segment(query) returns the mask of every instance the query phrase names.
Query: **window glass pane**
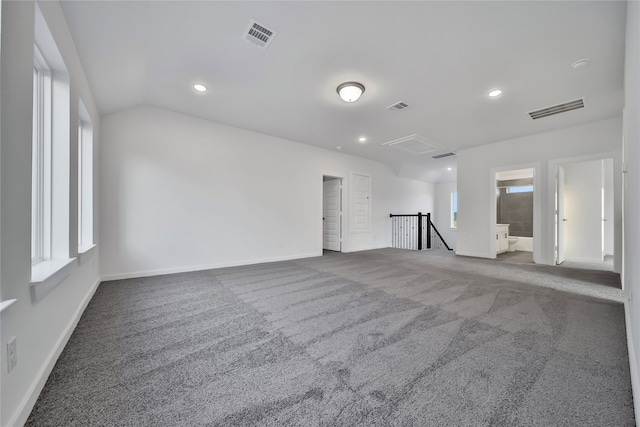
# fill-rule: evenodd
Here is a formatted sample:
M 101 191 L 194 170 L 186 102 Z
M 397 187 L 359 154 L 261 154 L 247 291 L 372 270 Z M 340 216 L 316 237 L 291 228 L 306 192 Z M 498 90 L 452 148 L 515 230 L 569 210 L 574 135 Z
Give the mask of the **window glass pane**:
M 83 243 L 83 229 L 82 225 L 83 209 L 83 199 L 82 201 L 83 193 L 83 142 L 82 133 L 83 131 L 82 122 L 79 122 L 78 129 L 78 243 L 81 247 Z
M 458 223 L 457 222 L 457 191 L 455 191 L 451 193 L 451 227 L 453 228 L 457 228 Z
M 31 232 L 31 255 L 32 263 L 38 263 L 42 258 L 42 194 L 40 182 L 43 173 L 41 157 L 42 153 L 41 108 L 41 98 L 40 93 L 42 89 L 40 82 L 40 73 L 37 67 L 34 67 L 33 82 L 33 111 L 32 134 L 32 205 Z
M 78 244 L 79 252 L 84 252 L 93 245 L 93 129 L 89 114 L 83 102 L 80 100 L 79 109 L 78 140 Z
M 516 193 L 533 192 L 534 187 L 532 186 L 534 185 L 524 185 L 522 186 L 511 186 L 507 187 L 507 193 Z

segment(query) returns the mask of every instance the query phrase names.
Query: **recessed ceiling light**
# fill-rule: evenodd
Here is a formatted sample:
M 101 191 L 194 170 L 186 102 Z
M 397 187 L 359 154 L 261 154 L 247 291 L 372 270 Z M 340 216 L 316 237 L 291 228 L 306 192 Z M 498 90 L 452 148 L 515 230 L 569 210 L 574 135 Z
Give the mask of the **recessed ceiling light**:
M 361 83 L 355 82 L 346 82 L 339 85 L 336 90 L 342 100 L 346 102 L 351 103 L 357 101 L 364 92 L 365 88 Z
M 577 69 L 586 67 L 589 63 L 589 59 L 582 59 L 577 61 L 576 61 L 573 63 L 571 65 L 572 68 Z
M 448 168 L 445 170 L 450 171 L 453 169 L 451 167 L 446 167 Z
M 499 96 L 502 94 L 502 90 L 498 89 L 493 89 L 495 90 L 491 90 L 488 94 L 488 96 L 494 98 Z
M 358 138 L 358 141 L 362 143 L 366 142 L 367 140 L 367 138 L 363 136 L 362 136 Z
M 207 87 L 201 84 L 194 84 L 193 87 L 196 91 L 201 92 L 205 92 L 207 91 Z

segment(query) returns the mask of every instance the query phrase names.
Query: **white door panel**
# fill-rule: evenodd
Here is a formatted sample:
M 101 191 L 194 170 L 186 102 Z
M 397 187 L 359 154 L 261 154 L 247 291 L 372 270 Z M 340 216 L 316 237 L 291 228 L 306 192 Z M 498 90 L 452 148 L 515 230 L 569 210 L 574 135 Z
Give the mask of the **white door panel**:
M 558 165 L 556 197 L 556 208 L 557 236 L 556 259 L 556 264 L 561 264 L 565 259 L 565 220 L 566 222 L 565 213 L 564 189 L 565 173 L 564 168 Z
M 370 177 L 365 175 L 353 174 L 353 211 L 351 215 L 352 219 L 352 229 L 355 231 L 368 231 L 370 228 Z
M 326 181 L 323 182 L 323 249 L 337 251 L 341 251 L 340 227 L 341 219 L 341 208 L 340 204 L 341 198 L 341 180 L 337 179 Z

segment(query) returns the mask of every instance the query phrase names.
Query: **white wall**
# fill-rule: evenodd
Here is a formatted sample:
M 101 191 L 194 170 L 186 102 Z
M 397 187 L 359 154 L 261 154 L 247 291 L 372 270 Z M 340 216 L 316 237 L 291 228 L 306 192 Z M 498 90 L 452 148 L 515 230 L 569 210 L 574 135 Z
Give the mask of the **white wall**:
M 456 249 L 456 244 L 457 230 L 450 227 L 451 203 L 451 193 L 457 190 L 457 182 L 440 182 L 435 184 L 435 203 L 434 214 L 432 220 L 436 227 L 447 243 L 455 252 Z
M 391 230 L 389 214 L 433 210 L 433 184 L 396 177 L 389 166 L 359 158 L 154 108 L 138 108 L 102 117 L 101 194 L 102 274 L 108 278 L 136 276 L 322 255 L 322 175 L 344 177 L 344 228 L 343 252 L 390 246 Z M 353 232 L 349 230 L 351 173 L 371 175 L 371 232 Z
M 624 266 L 622 275 L 624 288 L 630 301 L 626 304 L 627 312 L 627 336 L 629 347 L 632 382 L 634 394 L 636 420 L 640 420 L 640 305 L 637 300 L 640 296 L 640 230 L 639 220 L 640 216 L 640 78 L 640 10 L 640 2 L 630 0 L 627 4 L 627 19 L 625 53 L 625 103 L 624 126 L 624 161 L 626 165 L 626 171 L 624 181 L 624 216 L 625 220 L 624 239 Z
M 539 263 L 554 264 L 554 223 L 555 164 L 609 157 L 614 158 L 615 181 L 614 186 L 616 192 L 614 222 L 616 252 L 618 256 L 615 261 L 616 271 L 620 271 L 621 255 L 621 200 L 620 196 L 621 140 L 621 118 L 615 118 L 495 143 L 458 151 L 458 219 L 457 254 L 489 258 L 495 257 L 492 235 L 493 219 L 495 215 L 495 173 L 504 170 L 528 168 L 535 168 L 534 219 L 534 260 Z
M 603 218 L 607 220 L 603 223 L 604 239 L 603 251 L 605 255 L 613 255 L 614 251 L 614 208 L 614 180 L 613 159 L 606 159 L 602 161 L 603 167 L 603 183 L 604 199 Z
M 0 289 L 2 300 L 17 299 L 16 303 L 1 314 L 0 370 L 1 374 L 1 389 L 0 426 L 21 426 L 28 416 L 37 397 L 85 306 L 98 284 L 99 264 L 97 255 L 82 265 L 76 265 L 69 277 L 36 304 L 32 303 L 30 293 L 31 256 L 30 245 L 32 106 L 34 31 L 35 6 L 33 2 L 2 2 L 1 93 L 1 239 Z M 55 2 L 42 2 L 40 7 L 69 72 L 71 83 L 71 160 L 77 159 L 77 123 L 79 96 L 83 99 L 95 128 L 99 130 L 99 118 L 83 71 L 59 4 Z M 70 226 L 71 256 L 75 256 L 75 244 L 77 225 L 77 176 L 72 166 L 70 189 Z M 7 373 L 6 342 L 13 337 L 17 338 L 18 364 L 11 372 Z
M 565 180 L 564 215 L 567 220 L 565 224 L 565 260 L 570 261 L 593 262 L 602 261 L 602 223 L 601 219 L 602 209 L 602 160 L 594 160 L 594 161 L 566 163 L 562 165 L 565 171 Z

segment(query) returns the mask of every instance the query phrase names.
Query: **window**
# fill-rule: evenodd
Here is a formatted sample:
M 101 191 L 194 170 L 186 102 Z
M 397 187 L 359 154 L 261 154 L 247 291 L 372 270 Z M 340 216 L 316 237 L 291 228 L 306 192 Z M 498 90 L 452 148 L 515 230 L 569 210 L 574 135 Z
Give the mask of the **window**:
M 533 185 L 523 185 L 519 186 L 508 186 L 507 189 L 507 193 L 518 193 L 533 192 L 534 188 Z
M 32 146 L 32 220 L 31 253 L 32 266 L 44 260 L 50 259 L 51 253 L 51 168 L 52 154 L 51 133 L 52 127 L 51 120 L 52 98 L 51 71 L 39 50 L 35 46 L 34 53 Z
M 79 113 L 80 118 L 78 128 L 78 252 L 81 253 L 85 252 L 93 246 L 93 132 L 91 120 L 84 104 L 80 100 Z
M 31 187 L 32 191 L 31 240 L 31 295 L 34 302 L 40 300 L 67 276 L 73 268 L 75 259 L 70 257 L 70 209 L 71 194 L 70 181 L 71 161 L 70 140 L 71 112 L 69 75 L 62 57 L 37 3 L 35 7 L 34 39 L 33 96 L 32 152 Z
M 450 213 L 451 211 L 450 224 L 451 228 L 457 228 L 458 223 L 457 214 L 458 207 L 457 204 L 458 204 L 457 197 L 457 191 L 453 191 L 451 194 L 451 206 Z

